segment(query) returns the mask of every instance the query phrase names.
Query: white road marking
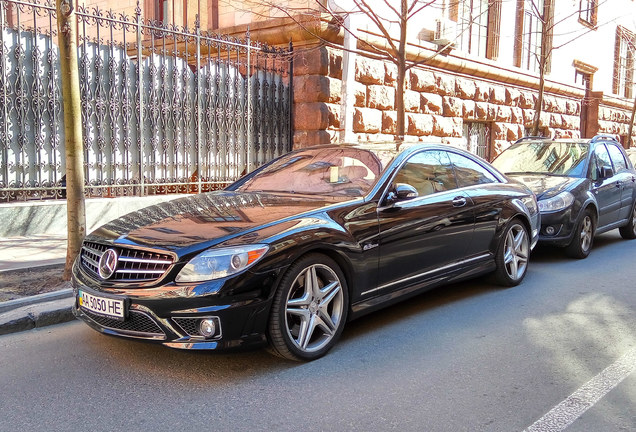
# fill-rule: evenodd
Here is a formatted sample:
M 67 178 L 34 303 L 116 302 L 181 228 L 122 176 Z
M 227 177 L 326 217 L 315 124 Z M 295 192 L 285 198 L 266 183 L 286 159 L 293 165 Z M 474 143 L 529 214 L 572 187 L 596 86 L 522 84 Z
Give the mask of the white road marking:
M 636 370 L 636 349 L 633 349 L 589 381 L 525 430 L 525 432 L 559 432 L 565 429 L 633 372 Z

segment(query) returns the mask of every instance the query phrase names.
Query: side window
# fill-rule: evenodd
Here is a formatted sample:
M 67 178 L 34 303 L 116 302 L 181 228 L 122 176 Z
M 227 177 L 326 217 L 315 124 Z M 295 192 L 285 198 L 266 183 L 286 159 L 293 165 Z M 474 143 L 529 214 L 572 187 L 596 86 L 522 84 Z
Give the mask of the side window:
M 607 145 L 608 150 L 612 161 L 614 165 L 615 172 L 619 173 L 627 169 L 627 164 L 623 155 L 619 148 L 615 145 Z
M 455 189 L 457 185 L 451 163 L 447 153 L 443 151 L 425 151 L 416 154 L 409 158 L 407 162 L 402 166 L 396 175 L 393 183 L 406 183 L 416 188 L 420 196 L 423 196 L 438 192 Z
M 592 180 L 598 180 L 598 170 L 603 166 L 612 167 L 611 161 L 608 153 L 604 145 L 600 145 L 595 148 L 592 161 L 591 168 L 591 176 Z
M 449 156 L 454 167 L 457 181 L 459 187 L 465 187 L 480 184 L 498 182 L 497 178 L 485 168 L 476 162 L 462 155 L 456 154 L 458 153 L 448 152 Z

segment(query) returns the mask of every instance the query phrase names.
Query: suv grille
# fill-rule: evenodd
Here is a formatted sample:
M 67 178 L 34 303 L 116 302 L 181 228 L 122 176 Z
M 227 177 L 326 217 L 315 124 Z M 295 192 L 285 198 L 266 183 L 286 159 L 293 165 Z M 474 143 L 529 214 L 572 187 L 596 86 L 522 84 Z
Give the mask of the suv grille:
M 99 279 L 104 279 L 100 276 L 99 269 L 99 263 L 102 256 L 107 249 L 113 249 L 117 255 L 117 264 L 114 273 L 108 279 L 113 281 L 132 282 L 146 282 L 156 280 L 163 276 L 173 263 L 173 259 L 171 255 L 155 253 L 141 250 L 113 247 L 91 242 L 84 242 L 81 252 L 81 265 Z

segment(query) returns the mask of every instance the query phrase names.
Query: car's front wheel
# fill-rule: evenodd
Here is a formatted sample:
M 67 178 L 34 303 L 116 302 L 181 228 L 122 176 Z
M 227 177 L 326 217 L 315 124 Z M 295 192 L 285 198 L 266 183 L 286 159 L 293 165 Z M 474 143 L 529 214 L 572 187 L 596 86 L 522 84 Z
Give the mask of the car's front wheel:
M 508 287 L 516 286 L 522 281 L 525 276 L 527 269 L 530 250 L 530 243 L 527 229 L 523 223 L 515 218 L 507 227 L 503 234 L 498 247 L 496 258 L 497 268 L 495 272 L 495 279 L 500 285 Z
M 620 235 L 625 239 L 636 239 L 636 201 L 633 207 L 631 213 L 628 223 L 624 226 L 619 228 Z
M 274 297 L 268 330 L 268 334 L 271 350 L 275 354 L 288 359 L 300 361 L 309 361 L 321 357 L 331 349 L 341 334 L 346 320 L 348 308 L 348 293 L 345 279 L 338 265 L 329 257 L 319 254 L 309 254 L 293 263 L 283 277 Z
M 582 259 L 587 257 L 590 253 L 593 244 L 593 240 L 595 232 L 595 223 L 593 215 L 590 209 L 587 208 L 576 226 L 573 238 L 569 245 L 566 248 L 566 254 L 573 258 Z

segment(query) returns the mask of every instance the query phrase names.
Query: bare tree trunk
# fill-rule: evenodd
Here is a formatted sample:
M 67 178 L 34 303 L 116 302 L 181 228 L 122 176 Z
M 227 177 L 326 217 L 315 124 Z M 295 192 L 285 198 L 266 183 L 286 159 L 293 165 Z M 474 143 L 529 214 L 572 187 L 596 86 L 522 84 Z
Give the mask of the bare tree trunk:
M 541 34 L 541 42 L 539 61 L 539 90 L 533 123 L 532 136 L 538 136 L 544 96 L 545 82 L 545 74 L 548 67 L 548 61 L 550 53 L 552 49 L 549 37 L 549 33 L 553 26 L 553 22 L 551 9 L 552 5 L 551 0 L 545 0 L 540 18 L 542 23 Z
M 400 34 L 399 46 L 396 58 L 397 62 L 397 82 L 396 105 L 397 118 L 396 125 L 396 139 L 400 140 L 404 139 L 406 130 L 405 125 L 405 114 L 404 97 L 406 66 L 406 42 L 408 9 L 407 0 L 401 0 L 401 11 Z
M 545 79 L 545 75 L 543 65 L 540 65 L 539 90 L 537 99 L 535 107 L 535 111 L 533 121 L 532 136 L 539 136 L 540 117 L 541 117 L 544 95 Z
M 86 232 L 86 223 L 84 193 L 83 151 L 81 121 L 81 107 L 78 68 L 76 31 L 77 27 L 75 12 L 73 2 L 66 0 L 57 0 L 57 21 L 60 38 L 59 42 L 64 114 L 65 141 L 66 181 L 67 211 L 67 235 L 68 233 L 66 263 L 63 276 L 66 281 L 70 279 L 73 262 L 78 255 Z

